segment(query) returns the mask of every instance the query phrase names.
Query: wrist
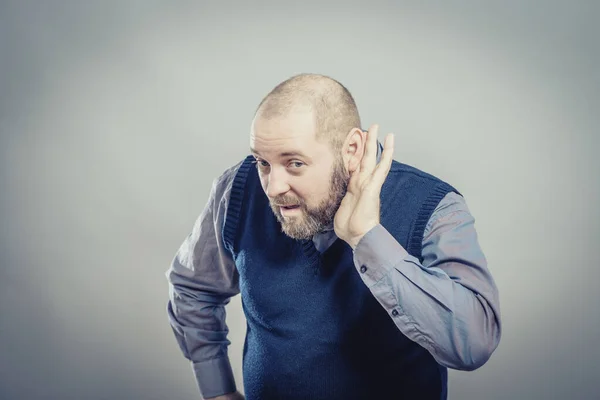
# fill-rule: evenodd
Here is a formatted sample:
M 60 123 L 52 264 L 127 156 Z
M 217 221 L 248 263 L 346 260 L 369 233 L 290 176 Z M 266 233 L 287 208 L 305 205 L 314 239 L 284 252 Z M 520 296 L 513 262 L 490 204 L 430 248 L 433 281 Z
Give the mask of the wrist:
M 354 237 L 346 241 L 352 249 L 353 250 L 355 250 L 358 245 L 360 241 L 364 236 L 364 234 L 361 235 L 356 237 Z
M 354 251 L 358 245 L 363 238 L 379 224 L 375 224 L 361 234 L 359 235 L 354 236 L 346 241 Z

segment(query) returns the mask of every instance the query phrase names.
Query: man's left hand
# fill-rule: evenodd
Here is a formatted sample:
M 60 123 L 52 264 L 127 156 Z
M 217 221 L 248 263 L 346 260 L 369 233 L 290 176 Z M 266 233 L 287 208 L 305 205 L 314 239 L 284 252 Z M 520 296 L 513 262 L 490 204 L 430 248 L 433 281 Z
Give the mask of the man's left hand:
M 334 218 L 334 229 L 337 236 L 346 242 L 354 249 L 365 234 L 380 223 L 380 195 L 382 186 L 389 172 L 393 160 L 394 138 L 393 134 L 386 135 L 383 152 L 378 165 L 376 160 L 377 148 L 378 125 L 371 126 L 367 133 L 364 153 L 360 163 L 356 170 L 351 173 L 347 192 Z

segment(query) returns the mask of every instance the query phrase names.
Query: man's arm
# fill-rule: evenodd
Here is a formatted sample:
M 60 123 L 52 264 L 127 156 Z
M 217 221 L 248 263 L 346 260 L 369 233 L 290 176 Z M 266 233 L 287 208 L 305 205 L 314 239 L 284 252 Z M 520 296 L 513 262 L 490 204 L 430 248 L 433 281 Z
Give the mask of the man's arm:
M 409 338 L 427 349 L 440 364 L 453 369 L 470 370 L 478 368 L 486 362 L 499 343 L 501 332 L 498 291 L 477 240 L 474 221 L 462 196 L 450 192 L 440 203 L 432 215 L 425 229 L 422 245 L 423 263 L 409 254 L 382 225 L 378 225 L 365 234 L 354 249 L 354 263 L 364 282 L 388 313 L 399 329 Z
M 195 223 L 193 229 L 178 250 L 166 275 L 169 282 L 169 301 L 167 307 L 168 318 L 178 343 L 185 357 L 192 362 L 193 369 L 201 394 L 206 398 L 224 395 L 235 400 L 236 385 L 227 352 L 228 344 L 225 305 L 229 303 L 230 298 L 239 293 L 237 270 L 229 252 L 224 249 L 220 232 L 224 221 L 231 183 L 239 164 L 228 170 L 214 181 L 207 204 Z

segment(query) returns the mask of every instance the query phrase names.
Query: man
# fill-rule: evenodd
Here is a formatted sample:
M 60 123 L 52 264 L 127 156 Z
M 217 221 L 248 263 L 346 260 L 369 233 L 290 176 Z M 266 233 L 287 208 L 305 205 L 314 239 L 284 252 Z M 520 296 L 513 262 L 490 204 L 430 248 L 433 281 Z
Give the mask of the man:
M 199 388 L 204 398 L 239 399 L 227 353 L 228 342 L 224 307 L 234 295 L 241 293 L 247 326 L 243 355 L 244 390 L 247 399 L 447 399 L 447 368 L 473 370 L 484 364 L 498 345 L 501 333 L 498 292 L 478 243 L 473 219 L 461 194 L 452 186 L 429 174 L 392 159 L 394 136 L 387 135 L 383 147 L 377 142 L 378 125 L 363 131 L 353 97 L 341 83 L 323 75 L 299 74 L 278 85 L 260 102 L 251 127 L 251 156 L 226 171 L 214 182 L 209 200 L 192 231 L 178 251 L 167 274 L 170 283 L 169 320 L 185 357 L 192 361 Z

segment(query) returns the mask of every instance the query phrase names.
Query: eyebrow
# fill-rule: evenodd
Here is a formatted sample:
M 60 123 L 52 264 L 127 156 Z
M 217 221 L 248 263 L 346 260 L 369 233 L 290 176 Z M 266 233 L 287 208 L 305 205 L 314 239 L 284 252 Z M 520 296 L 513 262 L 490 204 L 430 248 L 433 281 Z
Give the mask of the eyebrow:
M 282 157 L 299 156 L 310 160 L 311 158 L 303 153 L 298 151 L 293 151 L 289 152 L 283 152 L 279 154 L 280 159 Z M 254 149 L 250 148 L 250 151 L 254 154 L 260 156 L 260 153 L 258 152 Z

